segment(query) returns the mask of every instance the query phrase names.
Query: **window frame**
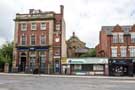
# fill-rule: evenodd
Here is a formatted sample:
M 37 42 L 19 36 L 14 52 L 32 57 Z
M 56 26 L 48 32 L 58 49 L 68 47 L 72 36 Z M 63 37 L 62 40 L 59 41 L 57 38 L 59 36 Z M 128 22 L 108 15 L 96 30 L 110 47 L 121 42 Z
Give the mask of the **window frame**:
M 41 22 L 40 25 L 40 30 L 46 30 L 47 28 L 46 22 Z M 43 24 L 44 24 L 44 25 L 43 26 Z
M 125 47 L 120 47 L 120 51 L 121 57 L 127 57 L 127 48 Z M 124 52 L 123 53 L 123 51 L 124 51 Z
M 37 24 L 33 22 L 32 24 L 31 22 L 31 30 L 36 30 L 37 28 Z M 35 25 L 33 26 L 33 23 Z M 32 28 L 34 27 L 35 27 L 36 28 Z
M 111 47 L 111 56 L 114 57 L 118 57 L 118 54 L 117 47 Z M 115 49 L 116 52 L 112 51 Z
M 21 31 L 27 31 L 27 23 L 21 23 Z M 26 25 L 24 26 L 24 25 Z M 24 28 L 25 27 L 25 28 Z
M 31 42 L 30 42 L 32 46 L 36 44 L 36 37 L 35 35 L 31 35 L 31 39 L 30 37 Z M 35 37 L 32 41 L 32 36 L 34 36 Z M 34 42 L 34 44 L 31 43 Z M 34 40 L 34 41 L 33 42 L 33 40 Z

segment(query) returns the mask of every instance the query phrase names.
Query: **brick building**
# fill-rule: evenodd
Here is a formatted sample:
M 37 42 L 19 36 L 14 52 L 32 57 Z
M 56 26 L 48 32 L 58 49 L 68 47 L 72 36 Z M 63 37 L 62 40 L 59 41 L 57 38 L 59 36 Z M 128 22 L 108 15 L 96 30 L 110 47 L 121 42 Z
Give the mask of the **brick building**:
M 64 10 L 64 6 L 61 5 L 60 8 L 60 13 L 56 13 L 52 11 L 46 11 L 44 12 L 40 10 L 30 9 L 28 14 L 21 14 L 17 13 L 16 16 L 15 20 L 14 18 L 15 24 L 14 45 L 13 54 L 13 72 L 26 72 L 31 73 L 35 70 L 39 71 L 42 73 L 61 73 L 61 62 L 63 58 L 66 58 L 66 50 L 65 31 Z
M 67 43 L 67 57 L 69 58 L 78 57 L 82 55 L 83 54 L 87 53 L 89 49 L 89 48 L 86 47 L 86 43 L 82 42 L 75 34 L 75 32 L 73 32 L 73 35 L 68 39 L 66 43 Z
M 97 57 L 105 57 L 109 58 L 109 69 L 110 75 L 132 75 L 135 70 L 134 69 L 134 65 L 133 65 L 135 54 L 135 25 L 131 26 L 121 26 L 117 25 L 115 26 L 102 26 L 102 28 L 100 32 L 99 41 L 100 41 L 98 45 L 96 47 L 96 53 Z

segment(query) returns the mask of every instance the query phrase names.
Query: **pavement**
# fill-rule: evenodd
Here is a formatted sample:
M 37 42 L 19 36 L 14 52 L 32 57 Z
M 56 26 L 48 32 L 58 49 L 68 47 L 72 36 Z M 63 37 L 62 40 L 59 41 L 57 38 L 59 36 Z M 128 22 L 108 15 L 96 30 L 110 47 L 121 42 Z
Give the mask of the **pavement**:
M 95 78 L 100 79 L 112 79 L 125 80 L 135 80 L 135 75 L 134 77 L 124 76 L 88 76 L 74 75 L 56 75 L 42 74 L 32 74 L 18 73 L 0 73 L 0 75 L 5 75 L 10 76 L 14 75 L 12 76 L 29 76 L 38 77 L 36 76 L 45 77 L 53 77 L 66 78 L 90 78 L 97 79 Z

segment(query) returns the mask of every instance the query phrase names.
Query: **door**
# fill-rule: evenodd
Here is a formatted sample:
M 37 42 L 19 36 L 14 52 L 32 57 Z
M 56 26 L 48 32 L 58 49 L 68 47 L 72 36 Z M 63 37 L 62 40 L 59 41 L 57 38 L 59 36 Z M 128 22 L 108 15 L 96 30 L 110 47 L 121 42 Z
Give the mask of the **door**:
M 21 57 L 21 61 L 20 68 L 20 72 L 25 72 L 26 61 L 26 57 Z

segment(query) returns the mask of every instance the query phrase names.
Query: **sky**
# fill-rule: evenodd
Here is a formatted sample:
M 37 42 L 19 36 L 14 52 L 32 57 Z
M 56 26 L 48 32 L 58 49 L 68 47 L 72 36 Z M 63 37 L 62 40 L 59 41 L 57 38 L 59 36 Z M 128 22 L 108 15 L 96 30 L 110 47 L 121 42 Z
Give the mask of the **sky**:
M 15 17 L 16 13 L 28 13 L 29 9 L 40 9 L 43 11 L 54 11 L 59 13 L 60 11 L 60 5 L 64 5 L 64 17 L 66 24 L 66 39 L 69 39 L 71 35 L 72 37 L 72 32 L 75 32 L 76 36 L 78 36 L 80 39 L 81 40 L 85 42 L 87 47 L 94 48 L 99 42 L 99 30 L 100 32 L 102 26 L 115 26 L 116 24 L 123 25 L 131 25 L 135 24 L 135 0 L 0 0 L 0 45 L 1 45 L 7 41 L 13 41 L 14 37 L 14 25 L 15 25 L 13 20 Z

